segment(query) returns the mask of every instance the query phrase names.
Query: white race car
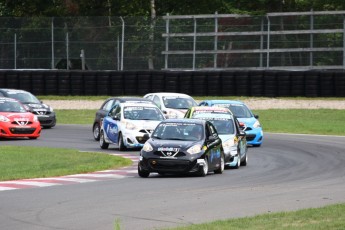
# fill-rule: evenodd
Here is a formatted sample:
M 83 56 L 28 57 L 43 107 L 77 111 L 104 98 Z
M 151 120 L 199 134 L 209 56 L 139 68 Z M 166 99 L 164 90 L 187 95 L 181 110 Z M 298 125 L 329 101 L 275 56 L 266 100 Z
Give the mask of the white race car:
M 125 150 L 128 148 L 141 148 L 144 144 L 152 132 L 161 121 L 165 119 L 165 118 L 162 112 L 156 105 L 147 103 L 134 103 L 126 102 L 115 105 L 101 121 L 100 140 L 100 147 L 103 149 L 107 149 L 111 143 L 118 146 L 119 150 Z
M 190 96 L 186 94 L 178 93 L 169 93 L 162 92 L 158 93 L 150 93 L 145 95 L 144 98 L 146 98 L 152 100 L 162 111 L 165 114 L 166 118 L 183 118 L 185 113 L 190 107 L 197 106 L 197 102 Z

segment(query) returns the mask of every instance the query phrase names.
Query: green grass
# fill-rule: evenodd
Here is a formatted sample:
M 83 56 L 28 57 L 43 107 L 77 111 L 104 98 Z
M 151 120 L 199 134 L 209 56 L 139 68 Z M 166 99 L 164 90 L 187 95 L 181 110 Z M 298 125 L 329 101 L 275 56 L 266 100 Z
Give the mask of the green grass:
M 30 178 L 58 176 L 81 173 L 85 173 L 109 169 L 116 169 L 122 167 L 127 166 L 132 164 L 131 160 L 120 157 L 100 153 L 82 152 L 72 149 L 38 147 L 10 146 L 0 146 L 0 181 Z
M 253 112 L 259 115 L 259 119 L 263 128 L 264 132 L 276 132 L 289 133 L 312 134 L 335 135 L 345 135 L 345 110 L 323 109 L 312 110 L 302 109 L 271 109 L 267 110 L 254 110 Z
M 195 225 L 190 225 L 185 227 L 169 228 L 175 230 L 235 230 L 239 229 L 254 230 L 264 230 L 268 229 L 281 230 L 318 230 L 345 229 L 345 204 L 337 204 L 335 205 L 331 205 L 320 208 L 305 209 L 292 212 L 283 212 L 259 215 L 258 216 L 241 218 L 218 221 Z
M 254 110 L 253 112 L 259 115 L 259 119 L 264 130 L 264 132 L 294 133 L 313 134 L 336 135 L 345 135 L 345 110 L 323 109 L 314 110 L 306 109 L 269 109 L 267 110 Z M 94 119 L 96 110 L 56 110 L 57 118 L 59 124 L 83 124 L 92 126 Z

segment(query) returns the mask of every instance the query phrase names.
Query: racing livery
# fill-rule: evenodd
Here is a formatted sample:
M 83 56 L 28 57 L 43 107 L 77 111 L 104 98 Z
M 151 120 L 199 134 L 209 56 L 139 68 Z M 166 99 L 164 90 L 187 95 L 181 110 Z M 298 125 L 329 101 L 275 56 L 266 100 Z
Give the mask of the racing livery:
M 232 100 L 205 100 L 201 102 L 200 101 L 199 106 L 211 106 L 224 107 L 229 109 L 243 126 L 243 128 L 246 133 L 247 144 L 256 147 L 260 147 L 263 142 L 263 130 L 259 121 L 259 116 L 252 113 L 252 112 L 243 102 Z
M 0 138 L 16 138 L 23 137 L 31 139 L 36 139 L 40 136 L 41 130 L 40 122 L 38 120 L 37 116 L 27 111 L 23 105 L 18 101 L 12 98 L 8 98 L 0 97 Z
M 151 103 L 139 103 L 124 102 L 115 105 L 101 121 L 100 139 L 99 141 L 101 149 L 107 149 L 111 143 L 118 146 L 119 150 L 125 150 L 128 148 L 142 148 L 148 137 L 143 134 L 151 134 L 152 132 L 161 121 L 165 119 L 163 114 L 157 107 L 157 106 Z
M 159 124 L 151 136 L 146 142 L 140 153 L 140 158 L 138 164 L 138 173 L 140 177 L 148 177 L 153 172 L 161 174 L 195 174 L 201 176 L 205 176 L 212 171 L 220 175 L 224 170 L 225 165 L 224 158 L 224 153 L 221 141 L 214 126 L 209 121 L 196 119 L 167 119 Z

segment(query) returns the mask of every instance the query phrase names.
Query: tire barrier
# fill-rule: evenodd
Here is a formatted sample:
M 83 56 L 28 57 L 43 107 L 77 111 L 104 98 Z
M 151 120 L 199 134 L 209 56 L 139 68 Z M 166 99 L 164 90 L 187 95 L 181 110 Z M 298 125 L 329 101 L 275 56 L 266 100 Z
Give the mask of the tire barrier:
M 117 96 L 121 95 L 136 96 L 140 96 L 152 92 L 177 92 L 184 93 L 194 96 L 239 96 L 272 97 L 345 97 L 345 71 L 334 70 L 336 71 L 317 70 L 303 71 L 256 70 L 196 71 L 88 71 L 73 70 L 71 71 L 61 70 L 0 70 L 0 88 L 6 88 L 23 89 L 31 92 L 36 95 L 59 95 L 63 96 L 70 95 L 80 96 L 87 95 L 108 95 Z

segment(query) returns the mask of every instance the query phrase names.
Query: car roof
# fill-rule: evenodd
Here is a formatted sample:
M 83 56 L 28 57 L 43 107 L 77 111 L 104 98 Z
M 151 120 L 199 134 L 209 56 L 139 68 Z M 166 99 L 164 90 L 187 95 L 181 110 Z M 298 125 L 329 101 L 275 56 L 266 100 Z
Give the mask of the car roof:
M 188 97 L 188 98 L 192 96 L 185 94 L 181 93 L 167 92 L 157 92 L 155 93 L 149 93 L 144 96 L 144 97 L 150 95 L 166 96 L 175 96 L 184 97 Z
M 191 119 L 182 118 L 178 119 L 167 119 L 161 122 L 168 123 L 188 123 L 199 124 L 203 125 L 207 122 L 205 120 L 197 119 Z
M 8 93 L 9 92 L 13 92 L 24 93 L 28 93 L 30 92 L 21 89 L 17 89 L 5 88 L 0 88 L 0 91 Z
M 244 104 L 243 102 L 235 100 L 203 100 L 214 104 Z
M 149 107 L 153 107 L 158 108 L 155 104 L 148 102 L 125 102 L 121 103 L 121 105 L 122 107 L 127 106 L 138 106 Z
M 193 109 L 195 111 L 212 111 L 225 112 L 229 112 L 229 109 L 222 107 L 217 107 L 201 106 L 195 106 L 190 108 Z

